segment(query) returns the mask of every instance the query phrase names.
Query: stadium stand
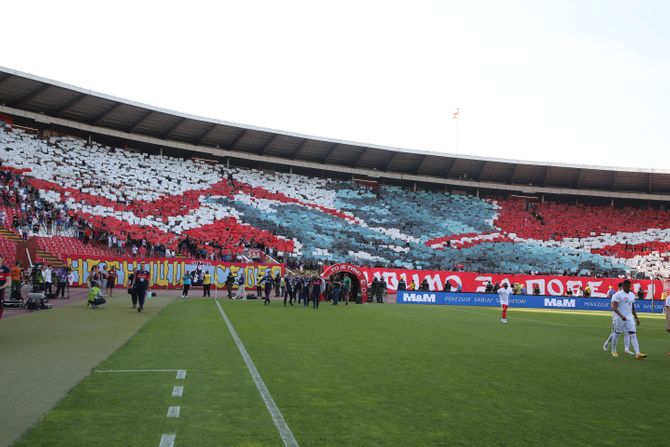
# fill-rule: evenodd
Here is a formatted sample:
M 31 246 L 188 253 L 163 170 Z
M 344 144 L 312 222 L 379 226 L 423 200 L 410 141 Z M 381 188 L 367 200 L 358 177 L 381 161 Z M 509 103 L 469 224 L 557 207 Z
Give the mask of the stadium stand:
M 72 137 L 53 137 L 45 139 L 8 125 L 0 128 L 0 154 L 5 181 L 4 227 L 39 237 L 39 247 L 62 257 L 72 251 L 93 256 L 110 255 L 133 245 L 146 246 L 160 255 L 171 249 L 202 257 L 229 259 L 251 247 L 261 247 L 287 262 L 351 262 L 357 264 L 414 268 L 466 269 L 471 271 L 515 273 L 621 274 L 631 270 L 657 275 L 669 275 L 670 212 L 629 208 L 617 209 L 600 205 L 571 205 L 548 202 L 536 203 L 514 198 L 483 199 L 469 195 L 410 190 L 397 186 L 384 186 L 375 191 L 352 182 L 234 167 L 143 153 L 110 147 Z M 49 210 L 51 218 L 16 226 L 16 217 L 26 216 L 25 200 L 30 209 Z M 127 247 L 110 245 L 111 238 L 125 243 Z M 96 245 L 84 243 L 77 238 L 93 241 Z
M 5 265 L 13 265 L 15 261 L 15 257 L 16 253 L 15 243 L 4 235 L 0 235 L 0 254 L 5 261 Z
M 47 252 L 56 255 L 61 258 L 63 258 L 68 255 L 75 255 L 94 257 L 98 256 L 103 257 L 112 257 L 118 254 L 98 244 L 85 244 L 80 240 L 74 237 L 54 236 L 37 236 L 38 247 Z

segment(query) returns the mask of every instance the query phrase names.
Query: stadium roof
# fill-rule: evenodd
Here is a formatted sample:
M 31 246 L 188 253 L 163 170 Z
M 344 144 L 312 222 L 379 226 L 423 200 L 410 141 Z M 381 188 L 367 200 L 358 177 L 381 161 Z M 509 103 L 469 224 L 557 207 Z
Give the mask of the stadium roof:
M 249 160 L 346 173 L 355 176 L 441 184 L 454 187 L 471 187 L 534 194 L 560 194 L 660 201 L 670 201 L 670 170 L 630 169 L 522 161 L 454 155 L 394 148 L 304 135 L 232 123 L 175 112 L 114 97 L 9 69 L 0 66 L 0 113 L 32 119 L 40 123 L 68 127 L 82 131 L 215 156 Z

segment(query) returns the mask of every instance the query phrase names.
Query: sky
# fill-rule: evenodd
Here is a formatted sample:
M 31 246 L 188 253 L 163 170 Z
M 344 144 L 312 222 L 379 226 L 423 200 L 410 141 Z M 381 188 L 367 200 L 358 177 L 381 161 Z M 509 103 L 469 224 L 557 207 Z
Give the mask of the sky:
M 551 0 L 275 1 L 50 1 L 20 0 L 2 5 L 3 39 L 0 61 L 2 66 L 146 104 L 220 120 L 321 137 L 423 151 L 518 160 L 661 170 L 670 170 L 670 2 L 666 0 Z M 458 108 L 459 120 L 452 118 Z

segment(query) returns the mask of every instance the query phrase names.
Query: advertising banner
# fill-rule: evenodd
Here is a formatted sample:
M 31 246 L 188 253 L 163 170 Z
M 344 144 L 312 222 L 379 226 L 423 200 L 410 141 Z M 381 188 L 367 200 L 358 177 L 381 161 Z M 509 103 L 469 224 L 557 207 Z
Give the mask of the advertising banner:
M 269 269 L 274 278 L 277 273 L 284 274 L 284 266 L 280 264 L 257 264 L 231 263 L 215 261 L 203 261 L 180 258 L 124 258 L 86 257 L 74 255 L 65 257 L 65 261 L 72 271 L 73 277 L 73 286 L 85 285 L 89 275 L 92 271 L 111 268 L 117 271 L 117 287 L 128 287 L 128 276 L 142 264 L 150 273 L 150 280 L 153 287 L 164 288 L 180 288 L 183 276 L 187 273 L 194 277 L 195 284 L 206 270 L 210 273 L 213 287 L 223 288 L 229 273 L 236 277 L 240 272 L 244 272 L 247 289 L 255 286 L 259 277 L 264 275 Z
M 498 295 L 493 294 L 439 292 L 410 291 L 401 291 L 397 293 L 396 300 L 397 304 L 424 304 L 470 306 L 479 306 L 496 307 L 500 305 Z M 510 307 L 582 310 L 593 310 L 608 311 L 611 307 L 609 299 L 605 298 L 559 297 L 526 295 L 510 295 Z M 635 304 L 637 312 L 648 312 L 663 313 L 663 301 L 637 300 Z
M 540 295 L 563 296 L 570 290 L 576 295 L 580 286 L 584 288 L 588 285 L 591 289 L 591 297 L 598 298 L 606 297 L 609 285 L 616 289 L 621 279 L 615 278 L 608 278 L 557 276 L 494 274 L 484 274 L 469 272 L 460 272 L 425 270 L 415 270 L 372 268 L 361 268 L 369 285 L 375 275 L 385 279 L 389 293 L 396 293 L 399 279 L 404 278 L 408 288 L 413 281 L 417 289 L 426 278 L 431 291 L 443 291 L 446 280 L 451 282 L 452 290 L 457 289 L 459 285 L 462 291 L 469 292 L 483 293 L 488 281 L 508 284 L 521 283 L 529 293 L 537 285 L 540 290 Z M 663 292 L 663 282 L 659 280 L 634 280 L 632 290 L 637 293 L 639 289 L 643 290 L 645 299 L 661 299 Z

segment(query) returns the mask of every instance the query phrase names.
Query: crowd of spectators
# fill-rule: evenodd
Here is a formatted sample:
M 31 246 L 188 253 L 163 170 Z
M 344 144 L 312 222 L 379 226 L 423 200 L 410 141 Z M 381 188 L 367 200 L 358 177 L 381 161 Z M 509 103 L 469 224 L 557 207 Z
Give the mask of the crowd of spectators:
M 486 199 L 467 195 L 430 191 L 414 191 L 397 186 L 365 186 L 350 182 L 269 171 L 246 169 L 108 147 L 64 135 L 45 138 L 6 126 L 0 130 L 2 202 L 3 225 L 25 238 L 35 235 L 73 237 L 85 245 L 104 248 L 110 255 L 139 257 L 167 257 L 180 256 L 211 261 L 250 261 L 250 252 L 263 252 L 262 262 L 282 261 L 295 270 L 315 271 L 330 263 L 347 262 L 375 267 L 426 270 L 463 270 L 484 273 L 522 273 L 614 276 L 625 273 L 629 266 L 644 271 L 663 272 L 668 263 L 667 244 L 660 244 L 670 233 L 668 213 L 645 210 L 624 225 L 617 222 L 617 211 L 608 207 L 535 202 L 510 198 Z M 99 158 L 108 162 L 92 165 Z
M 147 239 L 133 239 L 130 234 L 125 234 L 121 237 L 115 233 L 95 226 L 86 220 L 69 212 L 67 202 L 52 203 L 42 197 L 38 188 L 34 187 L 23 174 L 7 167 L 0 167 L 0 199 L 2 206 L 0 210 L 0 222 L 24 239 L 34 236 L 59 236 L 74 237 L 84 244 L 108 249 L 110 254 L 122 256 L 171 258 L 180 254 L 195 259 L 230 262 L 245 260 L 238 254 L 234 254 L 220 245 L 210 241 L 194 239 L 188 236 L 183 237 L 177 244 L 177 250 L 172 250 L 163 244 L 152 245 Z M 252 240 L 242 241 L 244 247 L 258 249 L 270 255 L 275 254 L 272 249 Z M 284 256 L 281 252 L 278 256 L 280 263 Z
M 73 217 L 67 213 L 67 203 L 55 204 L 42 200 L 39 190 L 31 185 L 26 177 L 9 169 L 0 171 L 0 185 L 1 191 L 0 198 L 3 208 L 0 215 L 0 219 L 6 227 L 8 223 L 7 219 L 11 219 L 10 226 L 25 239 L 32 234 L 36 234 L 43 230 L 52 234 L 57 233 L 68 232 L 76 222 Z

